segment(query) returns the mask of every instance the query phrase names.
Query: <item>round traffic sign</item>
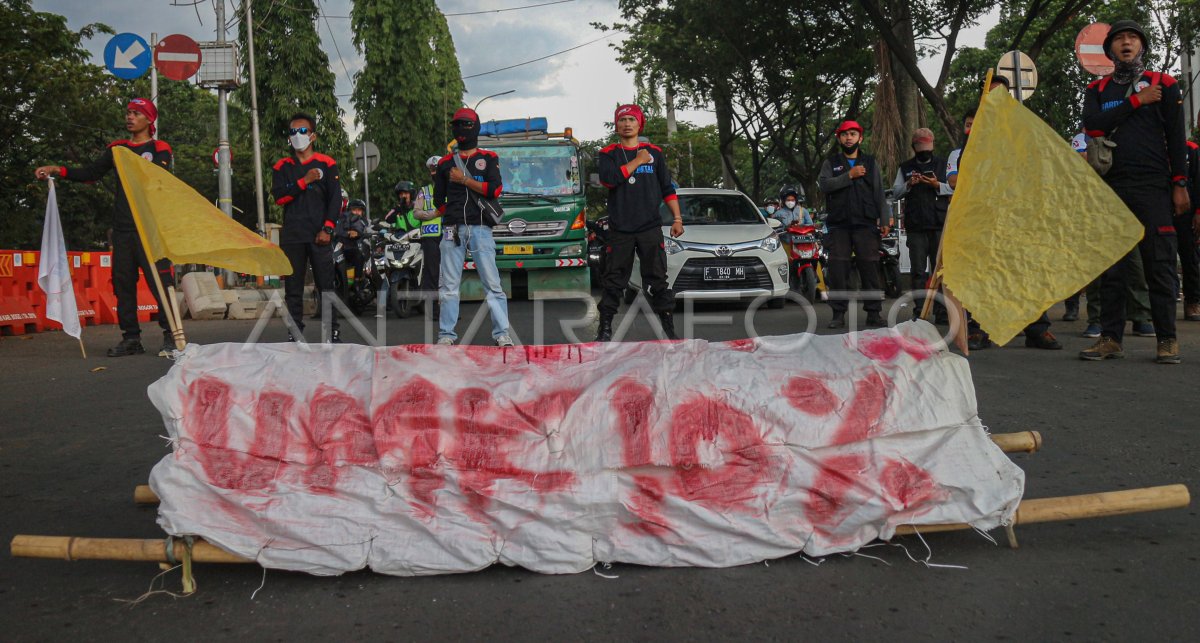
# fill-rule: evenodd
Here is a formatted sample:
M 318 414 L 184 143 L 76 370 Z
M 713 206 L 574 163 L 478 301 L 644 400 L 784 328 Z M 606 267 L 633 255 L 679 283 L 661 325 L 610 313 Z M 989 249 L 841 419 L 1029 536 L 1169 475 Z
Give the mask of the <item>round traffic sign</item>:
M 154 46 L 154 64 L 159 73 L 172 80 L 183 81 L 193 76 L 199 70 L 201 63 L 201 53 L 198 44 L 188 36 L 180 34 L 173 34 L 165 37 Z
M 1085 70 L 1095 75 L 1102 76 L 1110 74 L 1114 71 L 1114 63 L 1104 52 L 1103 43 L 1111 27 L 1107 23 L 1097 22 L 1086 26 L 1079 32 L 1075 41 L 1075 51 L 1078 61 Z
M 213 150 L 212 159 L 214 168 L 219 168 L 219 155 L 220 149 L 219 147 Z M 229 156 L 230 164 L 232 165 L 233 156 L 231 147 L 229 150 Z
M 1003 54 L 998 63 L 995 73 L 1006 78 L 1013 96 L 1021 101 L 1028 100 L 1033 94 L 1038 84 L 1038 78 L 1036 66 L 1028 55 L 1018 50 L 1014 50 Z M 1018 86 L 1020 91 L 1018 95 Z
M 140 77 L 148 70 L 151 63 L 151 54 L 149 46 L 145 40 L 136 34 L 130 33 L 121 33 L 112 37 L 105 46 L 104 55 L 105 67 L 118 78 L 129 80 Z
M 365 141 L 356 146 L 354 153 L 356 163 L 359 171 L 369 174 L 377 169 L 380 159 L 380 151 L 373 142 Z

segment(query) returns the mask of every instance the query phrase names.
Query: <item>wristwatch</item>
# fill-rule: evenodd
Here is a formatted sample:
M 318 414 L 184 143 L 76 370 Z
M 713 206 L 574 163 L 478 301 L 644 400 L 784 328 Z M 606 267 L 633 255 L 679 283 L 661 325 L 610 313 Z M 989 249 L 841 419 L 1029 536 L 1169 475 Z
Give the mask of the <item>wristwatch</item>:
M 1188 187 L 1188 181 L 1183 178 L 1178 178 L 1172 182 L 1174 186 L 1184 188 Z

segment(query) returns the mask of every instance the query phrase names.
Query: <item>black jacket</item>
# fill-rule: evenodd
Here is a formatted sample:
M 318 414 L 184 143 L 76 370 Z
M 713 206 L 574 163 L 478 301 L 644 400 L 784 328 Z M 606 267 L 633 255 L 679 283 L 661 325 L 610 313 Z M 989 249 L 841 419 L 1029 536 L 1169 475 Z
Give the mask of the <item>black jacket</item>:
M 609 189 L 607 212 L 610 228 L 622 233 L 633 233 L 642 232 L 663 225 L 660 209 L 660 204 L 678 199 L 662 149 L 648 143 L 641 143 L 634 149 L 626 148 L 618 143 L 603 148 L 599 153 L 598 164 L 600 182 Z M 623 166 L 634 159 L 640 149 L 649 150 L 654 162 L 639 166 L 631 176 Z
M 949 189 L 946 176 L 947 168 L 946 160 L 934 155 L 929 162 L 921 163 L 914 157 L 902 163 L 898 171 L 896 184 L 901 189 L 893 191 L 893 198 L 904 198 L 904 216 L 906 229 L 914 232 L 939 230 L 943 228 L 950 200 Z M 935 175 L 940 185 L 936 188 L 925 184 L 909 186 L 907 182 L 913 174 L 925 174 L 931 172 Z
M 171 166 L 172 156 L 171 147 L 164 141 L 152 140 L 136 145 L 127 140 L 120 140 L 110 143 L 103 153 L 88 166 L 74 168 L 60 167 L 59 171 L 60 177 L 71 181 L 92 182 L 99 180 L 114 168 L 112 148 L 116 146 L 126 147 L 144 158 L 169 170 Z M 118 175 L 114 201 L 114 209 L 112 227 L 114 232 L 127 232 L 136 230 L 129 204 Z
M 831 228 L 886 225 L 891 220 L 891 213 L 885 197 L 881 172 L 875 158 L 860 151 L 853 163 L 865 166 L 867 174 L 857 179 L 851 179 L 848 174 L 853 164 L 840 150 L 835 152 L 824 161 L 818 179 L 818 186 L 826 196 L 826 207 L 828 214 L 826 225 Z
M 1093 81 L 1086 89 L 1082 114 L 1084 129 L 1089 136 L 1109 136 L 1117 145 L 1113 152 L 1113 165 L 1104 178 L 1113 188 L 1135 188 L 1146 186 L 1166 188 L 1172 180 L 1187 177 L 1186 137 L 1181 106 L 1182 98 L 1179 86 L 1170 75 L 1147 71 L 1133 87 L 1118 84 L 1109 76 Z M 1157 82 L 1162 88 L 1162 101 L 1151 105 L 1141 105 L 1136 95 L 1139 89 Z
M 482 184 L 484 194 L 473 193 L 464 185 L 450 181 L 450 170 L 456 167 L 453 153 L 445 156 L 439 161 L 434 178 L 434 206 L 443 217 L 443 226 L 467 224 L 468 225 L 485 225 L 481 211 L 478 197 L 493 199 L 498 198 L 502 192 L 503 186 L 498 155 L 490 150 L 478 148 L 462 160 L 471 177 Z
M 301 163 L 294 155 L 280 159 L 273 167 L 273 177 L 272 194 L 278 204 L 284 208 L 284 218 L 280 238 L 280 244 L 312 243 L 324 227 L 336 228 L 339 222 L 341 206 L 341 193 L 339 171 L 335 159 L 320 153 L 315 153 L 307 162 Z M 303 177 L 313 168 L 322 169 L 322 177 L 310 185 Z

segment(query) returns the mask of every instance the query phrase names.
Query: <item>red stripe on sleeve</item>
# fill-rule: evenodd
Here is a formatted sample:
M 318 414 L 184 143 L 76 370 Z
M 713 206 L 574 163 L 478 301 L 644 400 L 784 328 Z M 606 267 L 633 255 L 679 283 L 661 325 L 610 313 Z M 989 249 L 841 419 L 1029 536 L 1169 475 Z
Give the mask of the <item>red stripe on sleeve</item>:
M 676 194 L 670 194 L 665 196 L 663 200 L 665 204 L 666 202 L 676 201 L 678 197 L 677 196 Z
M 282 206 L 286 205 L 294 200 L 294 197 L 288 195 L 277 199 L 276 204 Z
M 1136 94 L 1132 94 L 1129 99 L 1131 104 L 1135 109 L 1140 108 L 1142 102 L 1138 98 Z

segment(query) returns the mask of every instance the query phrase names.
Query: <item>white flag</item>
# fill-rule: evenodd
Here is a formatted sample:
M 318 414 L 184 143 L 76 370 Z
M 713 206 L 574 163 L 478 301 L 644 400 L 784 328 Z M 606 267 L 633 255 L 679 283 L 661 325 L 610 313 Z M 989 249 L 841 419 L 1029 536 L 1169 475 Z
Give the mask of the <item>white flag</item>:
M 81 328 L 62 228 L 56 199 L 55 181 L 49 180 L 49 192 L 41 248 L 41 259 L 38 276 L 38 284 L 46 295 L 46 317 L 62 324 L 64 332 L 76 338 L 81 338 Z

